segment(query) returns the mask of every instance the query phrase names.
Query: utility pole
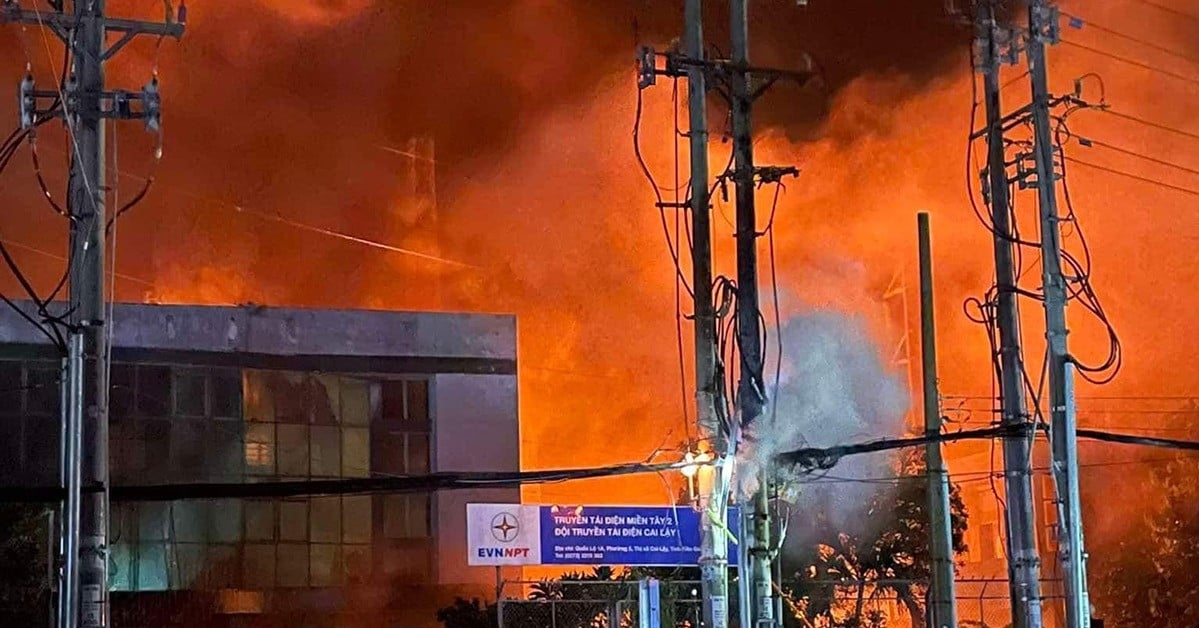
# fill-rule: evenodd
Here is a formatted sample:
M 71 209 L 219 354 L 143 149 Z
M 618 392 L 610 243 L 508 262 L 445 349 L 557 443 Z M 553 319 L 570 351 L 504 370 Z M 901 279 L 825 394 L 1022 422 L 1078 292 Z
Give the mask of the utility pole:
M 804 85 L 813 78 L 812 64 L 800 71 L 750 67 L 748 60 L 748 33 L 746 0 L 731 2 L 732 59 L 706 59 L 703 48 L 702 0 L 685 0 L 684 52 L 657 53 L 646 46 L 639 50 L 639 90 L 655 84 L 657 76 L 687 77 L 689 84 L 692 231 L 697 393 L 697 419 L 702 432 L 710 441 L 716 464 L 700 468 L 700 500 L 703 507 L 701 561 L 704 596 L 704 621 L 714 628 L 727 626 L 727 519 L 731 466 L 736 443 L 731 434 L 734 423 L 727 414 L 716 350 L 716 316 L 712 303 L 710 204 L 708 182 L 708 138 L 705 97 L 708 79 L 716 77 L 728 91 L 723 94 L 733 103 L 734 168 L 730 175 L 736 186 L 737 224 L 737 319 L 741 372 L 737 413 L 743 427 L 759 417 L 766 398 L 763 382 L 758 299 L 754 191 L 756 182 L 779 183 L 784 176 L 799 176 L 796 167 L 754 167 L 750 118 L 753 100 L 779 79 L 788 78 Z M 763 469 L 753 504 L 741 507 L 742 539 L 738 546 L 741 624 L 747 628 L 751 620 L 763 628 L 777 623 L 771 565 L 778 548 L 771 546 L 769 500 L 770 469 Z M 753 76 L 765 77 L 765 84 L 752 90 L 750 82 Z M 665 68 L 657 67 L 657 57 L 665 57 Z M 680 206 L 659 202 L 660 209 Z M 730 176 L 728 172 L 720 174 L 722 181 Z
M 728 628 L 728 539 L 727 534 L 730 451 L 723 400 L 718 400 L 716 373 L 716 323 L 712 299 L 712 250 L 710 217 L 706 69 L 699 63 L 687 66 L 689 120 L 690 178 L 690 203 L 692 226 L 692 267 L 697 421 L 700 435 L 708 439 L 715 464 L 699 468 L 699 505 L 701 509 L 701 581 L 704 628 Z M 703 0 L 685 0 L 684 56 L 693 60 L 704 60 Z
M 1023 380 L 1024 367 L 1020 341 L 1011 215 L 999 81 L 1000 60 L 1011 50 L 1001 47 L 1000 36 L 1011 46 L 1014 35 L 1002 35 L 996 22 L 992 0 L 981 0 L 976 3 L 975 23 L 979 40 L 980 64 L 984 79 L 984 96 L 987 124 L 985 133 L 988 148 L 987 173 L 996 269 L 996 301 L 1001 387 L 1001 420 L 1004 426 L 1020 426 L 1030 428 L 1021 435 L 1005 437 L 1003 444 L 1009 584 L 1014 628 L 1041 628 L 1043 619 L 1040 586 L 1040 560 L 1036 545 L 1034 499 L 1031 472 L 1032 441 L 1034 434 L 1025 403 Z
M 932 588 L 929 609 L 929 625 L 935 628 L 957 628 L 949 480 L 942 456 L 941 442 L 930 442 L 925 448 L 930 520 L 930 536 L 929 543 L 932 562 Z M 921 312 L 921 338 L 924 418 L 926 436 L 940 436 L 942 425 L 938 387 L 930 228 L 928 212 L 920 212 L 918 216 Z
M 73 149 L 68 205 L 71 217 L 68 321 L 80 353 L 67 361 L 68 375 L 62 386 L 81 381 L 81 391 L 64 395 L 72 405 L 67 414 L 83 418 L 74 427 L 83 434 L 62 434 L 65 442 L 82 442 L 66 476 L 76 484 L 68 487 L 68 495 L 80 493 L 78 537 L 65 540 L 64 548 L 77 547 L 78 555 L 63 556 L 64 565 L 76 564 L 78 588 L 72 578 L 63 578 L 59 591 L 66 599 L 59 625 L 104 628 L 109 625 L 108 590 L 108 386 L 106 374 L 105 259 L 107 225 L 105 124 L 107 119 L 141 119 L 152 132 L 160 130 L 160 101 L 156 79 L 139 92 L 105 91 L 105 63 L 138 35 L 181 38 L 187 9 L 181 2 L 177 21 L 169 3 L 164 24 L 107 18 L 105 0 L 75 0 L 70 14 L 59 3 L 56 10 L 22 9 L 16 0 L 5 0 L 0 8 L 0 21 L 43 26 L 52 30 L 68 47 L 74 62 L 72 75 L 59 90 L 35 91 L 31 77 L 22 84 L 21 97 L 22 118 L 28 113 L 63 116 Z M 109 45 L 108 34 L 119 33 L 120 37 Z M 51 101 L 62 104 L 38 109 L 41 104 Z
M 741 424 L 746 427 L 759 418 L 765 400 L 759 318 L 759 300 L 757 270 L 757 231 L 755 205 L 755 176 L 751 121 L 753 97 L 749 61 L 748 0 L 732 0 L 730 4 L 731 60 L 733 66 L 730 78 L 736 212 L 737 324 L 739 339 L 740 378 L 738 388 L 738 407 Z M 750 554 L 752 565 L 753 620 L 757 628 L 765 628 L 776 625 L 773 579 L 769 499 L 773 470 L 768 466 L 760 470 L 757 490 L 752 499 L 752 542 Z
M 1066 284 L 1061 267 L 1061 242 L 1056 192 L 1057 173 L 1056 148 L 1053 136 L 1046 62 L 1046 44 L 1057 44 L 1059 12 L 1048 0 L 1030 0 L 1029 5 L 1029 34 L 1027 42 L 1027 55 L 1032 94 L 1031 113 L 1034 131 L 1034 156 L 1041 228 L 1041 251 L 1048 359 L 1049 409 L 1051 417 L 1052 465 L 1059 493 L 1059 552 L 1065 587 L 1067 627 L 1072 628 L 1088 628 L 1090 624 L 1079 491 L 1075 411 L 1069 393 L 1073 388 L 1073 369 L 1067 347 L 1066 306 Z

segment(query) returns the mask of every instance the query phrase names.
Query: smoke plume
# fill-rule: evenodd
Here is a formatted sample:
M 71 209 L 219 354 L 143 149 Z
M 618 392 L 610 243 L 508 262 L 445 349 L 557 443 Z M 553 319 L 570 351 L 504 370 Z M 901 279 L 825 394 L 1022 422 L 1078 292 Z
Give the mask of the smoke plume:
M 884 364 L 866 326 L 858 318 L 831 311 L 816 311 L 794 317 L 781 329 L 786 350 L 776 400 L 751 427 L 738 460 L 738 488 L 743 496 L 752 494 L 758 485 L 758 473 L 776 454 L 804 447 L 825 447 L 902 433 L 909 399 L 903 383 Z M 849 457 L 837 464 L 837 474 L 858 477 L 876 475 L 889 468 L 887 455 Z M 839 491 L 836 504 L 848 509 L 854 503 L 853 496 Z M 803 478 L 796 474 L 788 483 L 798 482 Z M 800 495 L 801 500 L 812 493 L 804 490 Z

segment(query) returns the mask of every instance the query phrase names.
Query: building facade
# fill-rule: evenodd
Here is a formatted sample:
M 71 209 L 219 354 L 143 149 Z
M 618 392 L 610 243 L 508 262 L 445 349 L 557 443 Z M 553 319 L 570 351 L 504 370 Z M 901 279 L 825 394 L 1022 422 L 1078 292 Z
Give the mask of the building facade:
M 110 373 L 110 466 L 113 485 L 257 482 L 379 477 L 449 471 L 519 471 L 519 439 L 515 319 L 507 316 L 117 304 L 113 317 L 113 355 Z M 435 622 L 435 610 L 397 598 L 410 597 L 436 603 L 493 590 L 496 573 L 465 565 L 465 503 L 520 501 L 516 488 L 434 493 L 112 503 L 110 529 L 110 575 L 116 613 L 128 612 L 133 625 L 167 621 L 183 607 L 245 626 L 302 614 L 304 625 L 337 625 L 337 617 L 365 615 L 380 619 L 415 614 L 413 625 Z M 58 484 L 60 364 L 53 350 L 25 320 L 0 314 L 0 420 L 0 472 L 24 485 L 50 486 Z

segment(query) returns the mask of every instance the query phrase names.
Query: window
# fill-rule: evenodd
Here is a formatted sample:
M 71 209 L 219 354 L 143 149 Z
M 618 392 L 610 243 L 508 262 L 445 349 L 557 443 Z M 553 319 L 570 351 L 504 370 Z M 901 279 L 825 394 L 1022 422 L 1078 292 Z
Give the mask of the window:
M 382 497 L 383 503 L 383 536 L 387 539 L 409 539 L 424 538 L 429 536 L 429 520 L 430 500 L 428 495 L 414 495 L 386 495 Z
M 245 461 L 247 473 L 258 475 L 275 475 L 275 425 L 268 423 L 248 423 L 244 426 L 246 430 L 245 443 Z
M 136 386 L 136 411 L 138 415 L 149 417 L 165 417 L 169 415 L 171 407 L 173 378 L 170 368 L 165 366 L 150 366 L 142 365 L 137 367 Z
M 21 362 L 11 361 L 0 361 L 0 415 L 17 415 L 22 414 L 25 388 L 24 381 L 24 370 Z
M 205 375 L 201 372 L 186 370 L 177 370 L 174 374 L 174 414 L 178 416 L 201 417 L 207 416 L 207 383 Z
M 29 368 L 27 373 L 26 390 L 26 413 L 31 414 L 58 417 L 61 398 L 59 385 L 60 377 L 60 370 L 53 366 L 47 365 Z

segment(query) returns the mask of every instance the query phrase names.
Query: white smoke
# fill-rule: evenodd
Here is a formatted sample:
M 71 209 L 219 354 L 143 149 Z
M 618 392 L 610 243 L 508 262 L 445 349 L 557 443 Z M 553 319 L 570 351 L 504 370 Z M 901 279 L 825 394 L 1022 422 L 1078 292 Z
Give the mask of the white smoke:
M 825 447 L 902 434 L 909 398 L 903 382 L 887 369 L 865 326 L 859 319 L 839 313 L 823 311 L 798 315 L 786 322 L 781 330 L 784 352 L 777 396 L 748 430 L 737 455 L 737 486 L 740 496 L 750 496 L 758 487 L 759 471 L 777 454 L 805 447 Z M 826 508 L 831 506 L 843 516 L 852 516 L 854 503 L 860 504 L 865 484 L 836 484 L 837 491 L 822 496 L 813 484 L 799 487 L 797 510 L 803 512 L 805 504 L 818 500 Z M 890 457 L 882 453 L 843 458 L 832 471 L 837 477 L 862 478 L 891 475 Z M 765 378 L 768 392 L 773 392 L 773 371 L 767 371 Z

